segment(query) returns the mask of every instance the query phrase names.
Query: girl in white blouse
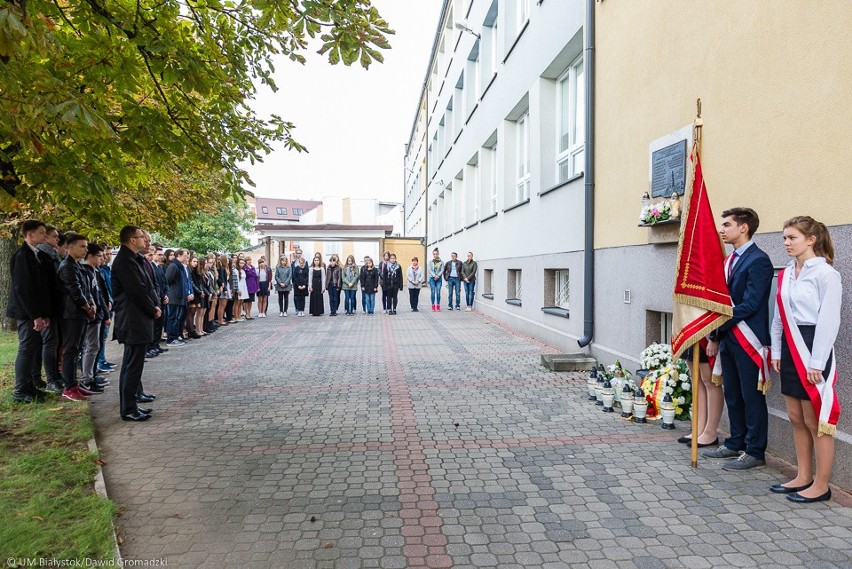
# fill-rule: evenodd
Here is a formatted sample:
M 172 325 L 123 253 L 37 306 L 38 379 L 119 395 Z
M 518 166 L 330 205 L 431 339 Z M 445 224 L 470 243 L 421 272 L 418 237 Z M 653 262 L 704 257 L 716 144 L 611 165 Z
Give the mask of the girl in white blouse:
M 840 274 L 832 267 L 834 254 L 832 240 L 825 225 L 807 216 L 791 218 L 784 224 L 783 239 L 787 254 L 793 259 L 779 276 L 779 287 L 771 331 L 773 367 L 781 376 L 782 389 L 793 430 L 798 472 L 794 479 L 771 487 L 772 492 L 788 494 L 788 500 L 805 503 L 831 499 L 829 484 L 835 452 L 834 435 L 840 410 L 834 390 L 836 378 L 833 346 L 839 330 L 842 288 Z M 812 464 L 815 450 L 817 467 L 815 479 Z

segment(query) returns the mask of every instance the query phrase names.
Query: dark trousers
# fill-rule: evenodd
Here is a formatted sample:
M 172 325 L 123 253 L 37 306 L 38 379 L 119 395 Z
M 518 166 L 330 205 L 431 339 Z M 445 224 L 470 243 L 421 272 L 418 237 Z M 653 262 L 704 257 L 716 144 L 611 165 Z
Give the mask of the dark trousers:
M 386 294 L 387 298 L 386 302 L 386 306 L 388 310 L 396 310 L 398 303 L 398 294 L 399 290 L 395 288 L 390 288 L 385 291 L 383 288 L 383 294 Z
M 226 303 L 226 307 L 223 314 L 225 322 L 232 320 L 234 316 L 233 313 L 234 299 L 228 299 Z
M 757 390 L 757 386 L 759 369 L 738 343 L 730 332 L 722 338 L 720 349 L 725 399 L 729 417 L 731 436 L 725 440 L 725 446 L 732 450 L 738 451 L 743 450 L 753 457 L 763 460 L 768 439 L 768 413 L 765 395 Z
M 419 287 L 413 288 L 408 288 L 409 294 L 410 305 L 412 310 L 418 310 L 419 294 L 420 296 L 421 287 L 417 286 Z
M 290 291 L 283 291 L 279 290 L 278 292 L 279 312 L 287 312 L 289 307 L 289 295 Z
M 328 288 L 330 311 L 332 315 L 337 313 L 340 303 L 340 295 L 341 289 L 335 286 L 331 285 Z
M 391 308 L 389 301 L 389 290 L 383 286 L 381 288 L 381 294 L 382 306 L 383 310 L 387 310 Z
M 80 348 L 83 335 L 86 325 L 86 320 L 74 319 L 62 319 L 62 378 L 65 388 L 69 389 L 77 385 L 76 373 L 77 367 L 77 361 L 80 355 Z
M 154 342 L 150 343 L 147 349 L 152 349 L 158 347 L 161 340 L 164 329 L 165 323 L 165 316 L 167 312 L 168 305 L 164 304 L 161 304 L 161 316 L 154 321 Z
M 294 301 L 295 309 L 300 312 L 304 312 L 306 299 L 306 296 L 302 295 L 294 294 Z
M 120 395 L 120 413 L 122 417 L 133 414 L 137 411 L 136 395 L 141 391 L 141 381 L 144 365 L 146 348 L 146 344 L 125 344 L 123 358 L 120 373 L 119 391 Z
M 170 304 L 168 307 L 168 312 L 166 328 L 168 341 L 172 341 L 181 336 L 184 320 L 186 319 L 187 309 L 186 305 L 174 305 Z
M 38 379 L 41 375 L 41 368 L 43 363 L 47 382 L 57 384 L 61 382 L 61 378 L 59 372 L 59 353 L 60 331 L 60 319 L 51 319 L 50 325 L 41 332 L 42 351 L 34 372 L 34 377 Z
M 42 348 L 42 337 L 40 332 L 36 332 L 33 328 L 34 320 L 18 320 L 18 336 L 19 342 L 17 355 L 15 363 L 15 385 L 14 392 L 15 396 L 31 395 L 35 393 L 35 383 L 36 377 L 34 373 L 37 369 L 39 358 Z

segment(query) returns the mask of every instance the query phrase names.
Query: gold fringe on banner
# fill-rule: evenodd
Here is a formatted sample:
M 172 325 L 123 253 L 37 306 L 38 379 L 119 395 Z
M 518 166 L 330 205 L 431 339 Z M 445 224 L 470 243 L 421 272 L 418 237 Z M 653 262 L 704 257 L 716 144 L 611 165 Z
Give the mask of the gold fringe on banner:
M 723 384 L 723 377 L 720 375 L 715 375 L 715 374 L 711 376 L 711 380 L 714 385 L 718 386 L 722 386 Z

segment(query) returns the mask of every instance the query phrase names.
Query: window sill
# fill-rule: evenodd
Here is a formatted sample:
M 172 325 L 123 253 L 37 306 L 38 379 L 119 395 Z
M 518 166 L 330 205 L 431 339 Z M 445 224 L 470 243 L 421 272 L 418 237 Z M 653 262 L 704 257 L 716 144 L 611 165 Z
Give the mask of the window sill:
M 664 221 L 660 221 L 655 223 L 639 223 L 638 226 L 641 227 L 653 227 L 667 225 L 676 224 L 680 224 L 681 218 L 675 219 L 669 219 Z
M 479 224 L 480 223 L 479 221 L 475 221 L 475 222 L 465 226 L 465 229 L 469 229 Z
M 494 298 L 494 294 L 492 293 L 483 293 L 481 296 L 486 299 L 491 300 L 495 299 Z
M 505 213 L 508 212 L 514 209 L 529 203 L 530 202 L 530 198 L 528 198 L 511 206 L 502 210 L 504 214 Z
M 485 217 L 480 220 L 480 223 L 482 223 L 493 218 L 497 216 L 499 214 L 496 212 L 493 213 Z
M 521 28 L 512 44 L 508 50 L 502 62 L 504 65 L 508 59 L 513 51 L 528 28 L 530 23 L 529 19 L 527 19 L 522 28 Z
M 522 306 L 522 303 L 521 299 L 515 298 L 510 298 L 505 300 L 506 303 L 515 306 Z
M 565 318 L 569 318 L 569 310 L 559 307 L 542 307 L 541 309 L 545 314 L 549 314 Z
M 480 101 L 482 101 L 492 85 L 496 79 L 497 75 L 495 71 L 488 82 L 484 88 L 480 97 Z
M 478 101 L 473 107 L 469 113 L 466 120 L 465 121 L 465 126 L 467 125 L 473 116 L 475 112 L 478 108 Z
M 567 186 L 573 182 L 584 177 L 584 173 L 580 172 L 567 180 L 538 193 L 537 196 L 543 196 Z
M 465 229 L 460 229 L 456 231 L 455 232 L 451 234 L 453 235 L 457 235 L 463 231 Z

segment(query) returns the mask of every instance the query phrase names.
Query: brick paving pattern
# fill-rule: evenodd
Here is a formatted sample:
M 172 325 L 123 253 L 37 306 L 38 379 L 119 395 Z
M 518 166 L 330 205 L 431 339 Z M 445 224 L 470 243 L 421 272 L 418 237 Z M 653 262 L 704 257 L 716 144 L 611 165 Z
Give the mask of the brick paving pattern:
M 801 507 L 767 491 L 770 484 L 787 480 L 776 460 L 764 469 L 742 473 L 722 471 L 718 461 L 702 460 L 695 471 L 689 465 L 689 449 L 672 441 L 689 427 L 679 422 L 677 432 L 665 432 L 655 423 L 635 426 L 588 403 L 582 374 L 551 373 L 538 365 L 541 352 L 554 350 L 473 312 L 408 313 L 391 316 L 271 318 L 234 325 L 148 362 L 144 378 L 145 389 L 158 394 L 153 419 L 139 425 L 118 420 L 116 384 L 92 404 L 108 489 L 122 510 L 119 527 L 126 559 L 167 558 L 169 567 L 261 567 L 297 569 L 400 568 L 660 568 L 767 567 L 852 568 L 852 513 L 850 496 L 838 492 L 836 501 Z

